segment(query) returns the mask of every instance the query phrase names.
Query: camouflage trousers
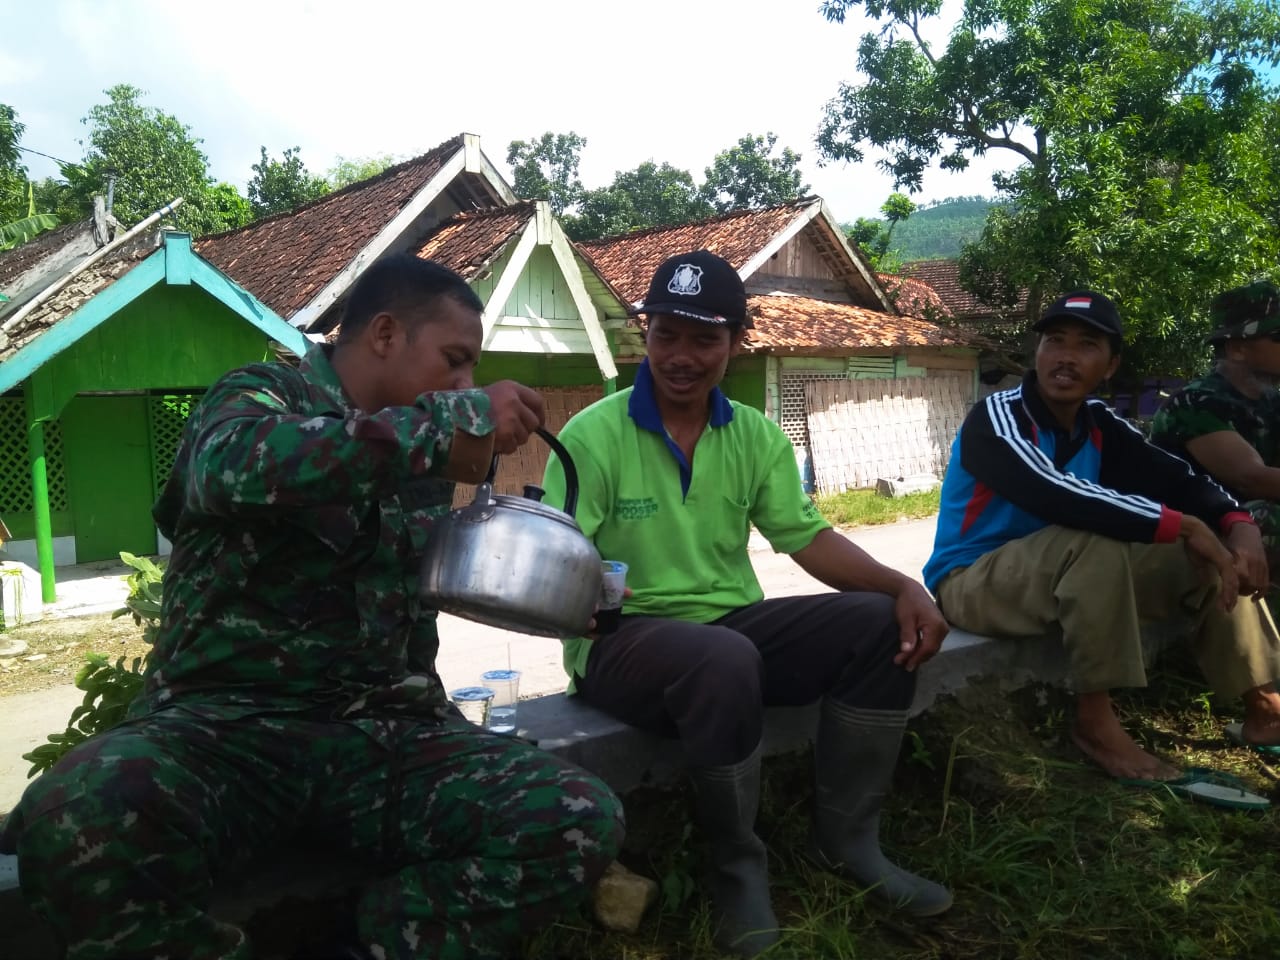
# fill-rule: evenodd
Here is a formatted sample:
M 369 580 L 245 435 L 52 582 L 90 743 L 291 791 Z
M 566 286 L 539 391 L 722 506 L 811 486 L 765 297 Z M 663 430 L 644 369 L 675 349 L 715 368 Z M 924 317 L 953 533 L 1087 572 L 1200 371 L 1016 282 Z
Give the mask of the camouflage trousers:
M 222 720 L 173 708 L 119 726 L 79 746 L 29 786 L 14 814 L 23 897 L 50 925 L 72 960 L 250 960 L 254 952 L 243 931 L 207 913 L 213 878 L 244 860 L 290 840 L 376 862 L 387 869 L 362 889 L 356 911 L 360 941 L 379 960 L 514 957 L 521 935 L 582 900 L 617 853 L 623 836 L 620 801 L 594 776 L 519 740 L 493 736 L 458 719 L 432 725 L 409 719 L 337 721 L 280 714 Z

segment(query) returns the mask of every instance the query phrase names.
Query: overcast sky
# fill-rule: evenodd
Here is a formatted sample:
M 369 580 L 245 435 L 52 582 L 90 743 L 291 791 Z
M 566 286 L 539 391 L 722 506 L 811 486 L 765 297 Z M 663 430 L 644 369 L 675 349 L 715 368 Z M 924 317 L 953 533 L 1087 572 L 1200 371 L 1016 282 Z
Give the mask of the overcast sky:
M 801 153 L 805 180 L 843 222 L 877 214 L 893 183 L 871 162 L 819 166 L 814 140 L 825 105 L 843 81 L 856 81 L 856 46 L 868 23 L 827 24 L 818 11 L 818 0 L 515 0 L 390 2 L 386 0 L 223 0 L 207 3 L 118 0 L 0 0 L 0 101 L 12 105 L 27 128 L 21 145 L 73 162 L 81 158 L 82 119 L 109 86 L 126 81 L 148 92 L 143 102 L 175 115 L 202 139 L 213 177 L 245 187 L 263 144 L 273 156 L 295 145 L 312 173 L 323 173 L 341 157 L 415 156 L 462 131 L 480 135 L 482 148 L 505 175 L 508 142 L 571 130 L 586 138 L 579 174 L 588 188 L 606 186 L 617 172 L 651 160 L 689 170 L 699 182 L 716 154 L 747 134 L 777 133 L 780 144 Z M 1011 162 L 994 157 L 961 174 L 931 171 L 917 203 L 961 195 L 991 195 L 990 172 Z M 32 178 L 58 174 L 56 164 L 27 152 L 24 156 Z

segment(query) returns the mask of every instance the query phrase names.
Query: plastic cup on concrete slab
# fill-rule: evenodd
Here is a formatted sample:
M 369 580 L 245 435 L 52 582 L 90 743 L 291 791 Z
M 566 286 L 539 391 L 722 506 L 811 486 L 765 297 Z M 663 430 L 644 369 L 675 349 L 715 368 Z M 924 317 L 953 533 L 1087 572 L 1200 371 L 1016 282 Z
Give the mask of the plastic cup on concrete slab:
M 492 702 L 495 696 L 495 690 L 481 685 L 453 689 L 449 694 L 450 699 L 465 719 L 479 726 L 487 726 Z
M 493 691 L 493 697 L 489 708 L 486 726 L 492 732 L 502 734 L 514 734 L 517 727 L 516 719 L 521 671 L 507 668 L 487 671 L 481 675 L 481 680 L 485 687 Z
M 602 561 L 602 571 L 603 575 L 599 606 L 594 616 L 596 623 L 596 632 L 600 634 L 612 633 L 618 629 L 624 597 L 628 565 L 622 561 Z

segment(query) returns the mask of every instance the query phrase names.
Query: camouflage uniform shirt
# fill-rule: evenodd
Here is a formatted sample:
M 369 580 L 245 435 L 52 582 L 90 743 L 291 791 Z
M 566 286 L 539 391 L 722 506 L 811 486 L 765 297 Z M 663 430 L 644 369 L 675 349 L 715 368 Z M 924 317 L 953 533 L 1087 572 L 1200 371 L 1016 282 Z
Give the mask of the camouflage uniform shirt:
M 1186 449 L 1187 442 L 1201 436 L 1222 431 L 1235 431 L 1257 451 L 1267 466 L 1280 467 L 1280 392 L 1269 390 L 1257 399 L 1248 398 L 1233 387 L 1223 374 L 1213 372 L 1188 384 L 1167 400 L 1155 417 L 1152 426 L 1152 442 L 1192 463 L 1199 472 L 1208 473 Z M 1230 491 L 1239 500 L 1243 500 L 1238 491 Z
M 175 707 L 224 720 L 257 713 L 308 710 L 336 718 L 362 719 L 392 712 L 431 720 L 450 708 L 434 665 L 438 647 L 435 612 L 421 607 L 416 593 L 419 559 L 433 520 L 449 510 L 454 484 L 439 478 L 456 428 L 479 437 L 492 432 L 487 395 L 478 389 L 424 394 L 411 407 L 391 407 L 369 415 L 354 408 L 329 361 L 328 348 L 315 346 L 297 368 L 271 362 L 234 370 L 211 388 L 190 419 L 170 477 L 153 511 L 159 529 L 174 545 L 165 578 L 162 623 L 133 717 Z

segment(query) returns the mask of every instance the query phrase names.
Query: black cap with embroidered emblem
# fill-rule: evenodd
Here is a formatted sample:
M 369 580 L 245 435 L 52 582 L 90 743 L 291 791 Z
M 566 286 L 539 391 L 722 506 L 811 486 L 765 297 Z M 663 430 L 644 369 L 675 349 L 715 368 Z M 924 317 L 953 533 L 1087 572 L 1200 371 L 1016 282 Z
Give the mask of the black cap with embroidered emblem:
M 1086 290 L 1080 290 L 1065 294 L 1052 303 L 1031 329 L 1038 332 L 1043 330 L 1055 320 L 1065 318 L 1077 320 L 1115 338 L 1123 339 L 1123 328 L 1119 312 L 1114 302 L 1103 294 Z
M 631 315 L 648 314 L 669 314 L 721 325 L 741 325 L 749 328 L 753 326 L 747 315 L 745 288 L 736 270 L 724 259 L 705 249 L 669 257 L 656 270 L 644 300 L 631 309 Z

